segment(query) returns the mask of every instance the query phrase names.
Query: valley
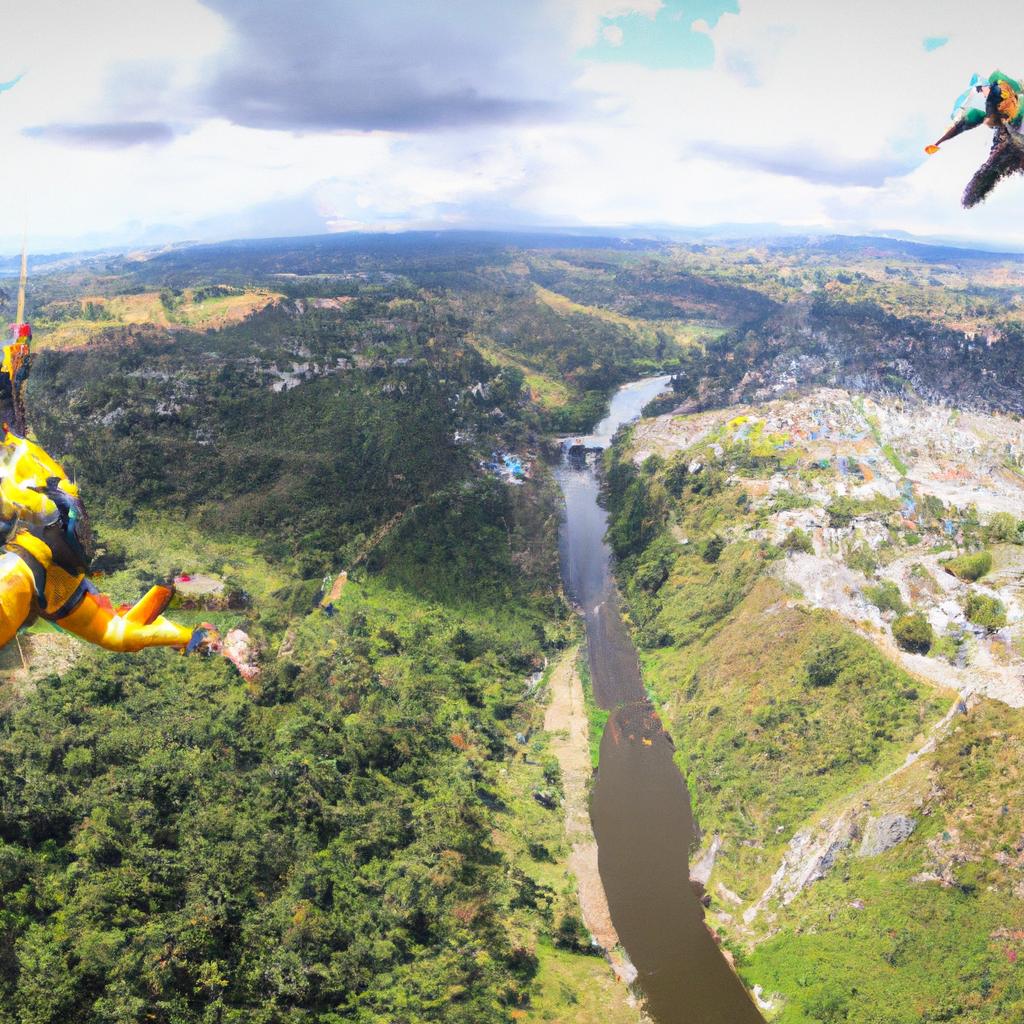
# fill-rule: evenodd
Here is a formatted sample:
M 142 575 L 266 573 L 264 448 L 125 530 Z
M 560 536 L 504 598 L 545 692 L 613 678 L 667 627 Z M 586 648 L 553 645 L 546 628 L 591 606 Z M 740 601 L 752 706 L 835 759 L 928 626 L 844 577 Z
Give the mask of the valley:
M 39 623 L 2 655 L 0 1003 L 21 1021 L 599 1021 L 659 1020 L 703 1021 L 724 989 L 782 1024 L 1011 1021 L 1024 1013 L 1018 958 L 1024 933 L 1024 812 L 1018 779 L 1024 735 L 1024 434 L 1021 257 L 873 239 L 662 242 L 615 238 L 430 232 L 374 236 L 342 235 L 63 258 L 31 268 L 28 312 L 38 339 L 27 393 L 33 431 L 80 482 L 98 539 L 97 584 L 117 602 L 134 600 L 152 580 L 191 577 L 169 615 L 247 631 L 260 651 L 259 676 L 246 681 L 225 660 L 93 652 Z M 637 692 L 623 705 L 623 672 L 577 653 L 596 613 L 559 564 L 561 440 L 589 442 L 594 494 L 583 550 L 599 550 L 606 520 L 614 575 L 597 589 L 624 613 L 622 666 L 638 650 Z M 629 718 L 617 758 L 644 769 L 656 736 L 630 718 L 647 693 L 667 779 L 692 806 L 693 838 L 652 813 L 650 847 L 680 879 L 641 890 L 615 866 L 639 788 L 614 793 L 613 727 Z M 624 384 L 660 375 L 667 385 L 634 425 L 587 440 Z M 713 982 L 710 996 L 654 997 L 658 958 Z M 693 948 L 680 959 L 672 939 L 677 901 L 692 908 Z

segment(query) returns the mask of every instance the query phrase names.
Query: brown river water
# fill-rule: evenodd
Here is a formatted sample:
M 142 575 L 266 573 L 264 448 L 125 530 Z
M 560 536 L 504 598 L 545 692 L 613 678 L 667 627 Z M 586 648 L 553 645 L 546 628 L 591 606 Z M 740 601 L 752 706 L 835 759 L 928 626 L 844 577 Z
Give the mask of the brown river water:
M 562 574 L 567 593 L 582 611 L 585 621 L 590 673 L 597 704 L 611 712 L 601 743 L 599 768 L 593 790 L 590 813 L 599 849 L 599 867 L 615 929 L 638 974 L 636 983 L 649 1015 L 659 1024 L 762 1024 L 760 1015 L 704 925 L 702 908 L 689 883 L 688 852 L 695 832 L 686 785 L 673 759 L 673 746 L 643 689 L 636 652 L 621 616 L 611 569 L 611 553 L 604 539 L 607 517 L 598 502 L 599 484 L 592 465 L 573 466 L 564 460 L 556 472 L 567 505 L 560 535 Z M 639 381 L 618 389 L 607 416 L 584 441 L 589 446 L 607 447 L 616 428 L 638 417 L 643 406 L 666 386 L 667 377 Z

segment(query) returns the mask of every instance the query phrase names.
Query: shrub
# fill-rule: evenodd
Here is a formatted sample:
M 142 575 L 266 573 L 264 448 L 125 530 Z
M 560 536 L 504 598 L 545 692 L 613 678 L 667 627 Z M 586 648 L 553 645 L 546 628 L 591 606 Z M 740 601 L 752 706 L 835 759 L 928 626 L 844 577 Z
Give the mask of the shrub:
M 676 546 L 670 538 L 663 536 L 654 541 L 648 548 L 638 563 L 634 576 L 634 581 L 639 588 L 650 594 L 656 593 L 668 578 L 676 557 Z
M 971 554 L 962 555 L 947 561 L 942 566 L 945 570 L 962 580 L 972 582 L 978 580 L 991 570 L 993 563 L 992 555 L 988 550 Z
M 849 651 L 846 637 L 835 631 L 830 631 L 818 639 L 809 652 L 805 664 L 808 683 L 814 687 L 823 687 L 830 686 L 835 682 L 846 664 Z
M 812 540 L 809 533 L 798 527 L 791 530 L 783 542 L 782 547 L 788 551 L 801 552 L 813 554 L 814 549 Z
M 940 499 L 933 495 L 924 495 L 920 500 L 920 507 L 923 515 L 928 519 L 934 521 L 943 521 L 946 517 L 946 512 L 944 503 Z
M 859 571 L 868 576 L 874 575 L 878 567 L 878 560 L 868 544 L 860 544 L 846 551 L 845 558 L 848 567 Z
M 985 530 L 985 535 L 990 542 L 1019 543 L 1021 539 L 1018 520 L 1012 514 L 1005 512 L 996 512 L 990 519 Z
M 718 470 L 704 469 L 691 477 L 690 486 L 694 494 L 711 497 L 719 493 L 726 487 L 726 475 Z
M 934 637 L 931 625 L 921 612 L 903 614 L 893 622 L 892 631 L 895 640 L 902 648 L 915 653 L 926 653 L 931 647 Z
M 669 462 L 667 469 L 664 475 L 664 484 L 669 493 L 677 499 L 681 498 L 686 487 L 688 476 L 689 457 L 684 453 L 676 453 Z
M 567 912 L 562 917 L 555 930 L 555 943 L 558 947 L 580 953 L 593 951 L 590 935 L 581 919 L 575 913 Z
M 856 517 L 872 515 L 879 516 L 896 511 L 899 507 L 899 502 L 894 499 L 890 499 L 877 495 L 869 500 L 861 500 L 846 496 L 841 496 L 834 499 L 826 508 L 831 527 L 842 528 L 850 525 Z
M 641 466 L 641 470 L 646 476 L 654 476 L 658 471 L 664 467 L 665 463 L 664 458 L 657 454 L 650 454 L 644 461 Z
M 860 504 L 851 498 L 841 497 L 834 500 L 826 509 L 829 519 L 830 526 L 837 528 L 842 528 L 850 525 L 855 517 L 861 512 Z
M 887 579 L 878 584 L 865 587 L 863 593 L 866 600 L 882 611 L 893 611 L 902 616 L 908 610 L 903 600 L 899 589 L 895 582 Z
M 645 562 L 639 565 L 634 578 L 638 587 L 647 592 L 652 594 L 657 592 L 667 579 L 669 571 L 669 567 L 659 560 Z
M 943 636 L 937 636 L 928 652 L 930 657 L 943 658 L 951 663 L 955 663 L 959 650 L 959 645 L 954 636 L 948 634 Z
M 703 543 L 702 556 L 705 562 L 712 564 L 717 563 L 726 544 L 724 538 L 716 534 Z
M 1005 607 L 1000 600 L 980 593 L 970 592 L 964 604 L 964 611 L 969 621 L 988 630 L 995 630 L 1005 626 L 1007 621 Z
M 810 498 L 791 489 L 785 488 L 776 492 L 767 506 L 767 512 L 772 513 L 812 507 L 814 503 Z

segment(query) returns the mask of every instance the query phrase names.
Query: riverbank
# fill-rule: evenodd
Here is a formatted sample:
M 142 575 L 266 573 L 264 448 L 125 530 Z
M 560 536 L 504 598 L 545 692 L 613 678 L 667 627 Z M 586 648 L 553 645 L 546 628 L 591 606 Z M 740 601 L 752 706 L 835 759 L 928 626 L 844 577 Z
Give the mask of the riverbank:
M 526 920 L 516 941 L 533 952 L 537 962 L 529 1005 L 511 1012 L 516 1021 L 552 1024 L 649 1024 L 627 984 L 633 970 L 617 946 L 618 939 L 609 914 L 597 865 L 597 847 L 589 821 L 588 790 L 591 771 L 582 686 L 576 667 L 578 647 L 564 652 L 546 673 L 547 704 L 537 701 L 526 751 L 509 763 L 502 795 L 508 805 L 507 826 L 494 834 L 496 843 L 509 854 L 516 869 L 529 876 L 536 886 L 537 900 L 550 906 L 551 934 L 536 933 Z M 577 948 L 567 948 L 553 940 L 568 919 L 582 920 Z M 538 792 L 561 792 L 561 805 L 546 809 L 534 796 Z M 588 947 L 591 934 L 601 944 L 603 956 Z
M 550 738 L 551 749 L 560 766 L 564 798 L 563 806 L 566 838 L 571 847 L 567 868 L 577 880 L 579 901 L 584 923 L 601 947 L 616 977 L 628 985 L 636 978 L 636 970 L 619 949 L 619 939 L 613 924 L 598 866 L 598 847 L 592 828 L 588 803 L 588 786 L 591 775 L 590 728 L 583 687 L 578 668 L 578 648 L 573 648 L 560 659 L 550 677 L 550 700 L 545 715 L 544 727 Z M 628 996 L 626 1001 L 635 1006 L 634 997 Z

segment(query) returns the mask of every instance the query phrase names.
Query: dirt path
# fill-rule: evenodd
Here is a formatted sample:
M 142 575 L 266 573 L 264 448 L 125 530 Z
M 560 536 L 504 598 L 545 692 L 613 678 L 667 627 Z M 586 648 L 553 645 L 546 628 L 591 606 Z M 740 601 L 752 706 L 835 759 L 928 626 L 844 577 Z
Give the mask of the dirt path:
M 550 676 L 551 699 L 545 714 L 545 730 L 551 734 L 551 747 L 560 765 L 564 791 L 565 831 L 572 848 L 568 866 L 578 881 L 580 903 L 585 923 L 590 931 L 606 951 L 614 950 L 619 940 L 612 922 L 598 867 L 598 848 L 592 831 L 587 796 L 587 784 L 591 774 L 589 731 L 582 686 L 576 667 L 577 647 L 565 653 Z

